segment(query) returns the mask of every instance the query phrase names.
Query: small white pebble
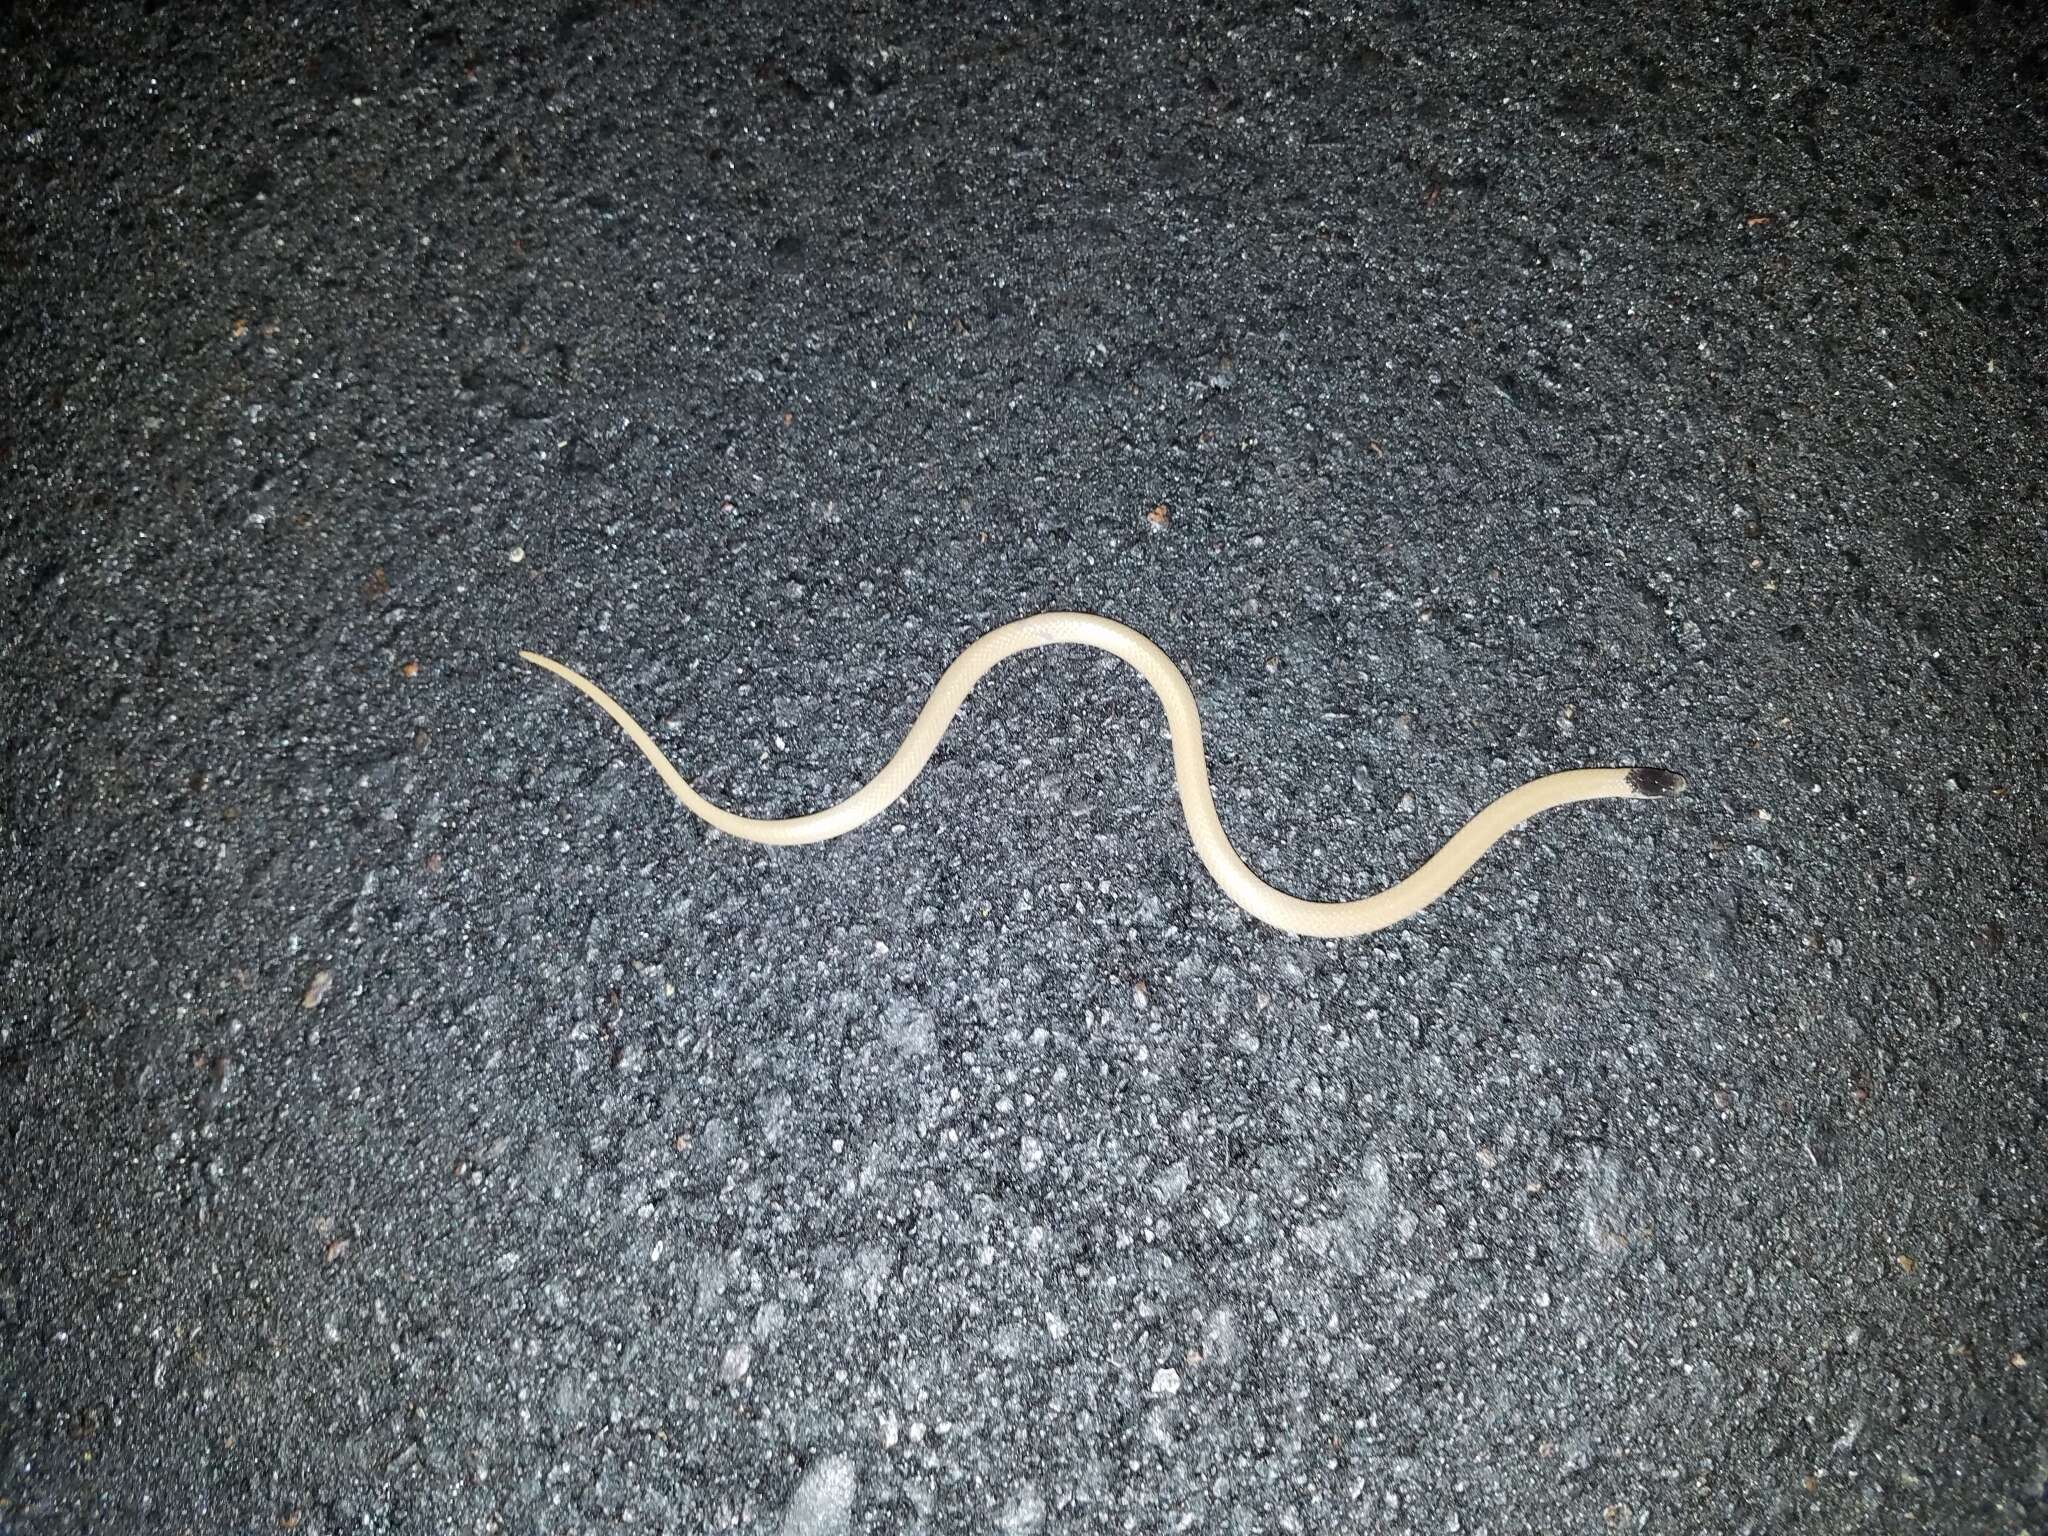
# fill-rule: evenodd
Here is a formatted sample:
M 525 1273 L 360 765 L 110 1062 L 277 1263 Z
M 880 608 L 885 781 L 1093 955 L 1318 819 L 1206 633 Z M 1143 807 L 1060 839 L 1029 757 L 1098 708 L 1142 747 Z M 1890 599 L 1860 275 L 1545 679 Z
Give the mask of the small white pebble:
M 1772 819 L 1770 812 L 1766 809 L 1760 808 L 1756 811 L 1756 816 L 1759 821 L 1766 822 L 1770 822 Z
M 329 993 L 333 980 L 332 971 L 323 969 L 315 973 L 302 998 L 301 1004 L 302 1008 L 311 1009 L 318 1007 Z
M 1136 1009 L 1143 1010 L 1149 1006 L 1149 996 L 1146 982 L 1141 978 L 1134 981 L 1133 986 L 1133 1004 Z
M 1179 1373 L 1171 1367 L 1163 1367 L 1156 1372 L 1150 1387 L 1151 1395 L 1157 1397 L 1171 1397 L 1177 1395 L 1180 1389 L 1181 1381 Z
M 525 558 L 525 552 L 522 546 L 515 546 L 508 552 L 507 559 L 515 565 L 523 562 Z
M 750 1345 L 743 1341 L 729 1348 L 724 1352 L 719 1369 L 720 1380 L 729 1385 L 736 1384 L 745 1378 L 750 1370 L 752 1353 Z

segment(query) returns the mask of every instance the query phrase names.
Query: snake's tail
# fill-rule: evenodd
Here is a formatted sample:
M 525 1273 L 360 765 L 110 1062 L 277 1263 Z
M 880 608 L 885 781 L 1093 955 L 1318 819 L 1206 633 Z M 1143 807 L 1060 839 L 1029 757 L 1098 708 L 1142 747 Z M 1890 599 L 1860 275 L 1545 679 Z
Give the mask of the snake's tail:
M 580 673 L 542 654 L 522 649 L 518 653 L 523 660 L 562 679 L 589 698 L 618 724 L 627 736 L 649 761 L 675 796 L 700 817 L 716 825 L 716 817 L 721 814 L 693 791 L 667 756 L 625 709 L 606 692 Z

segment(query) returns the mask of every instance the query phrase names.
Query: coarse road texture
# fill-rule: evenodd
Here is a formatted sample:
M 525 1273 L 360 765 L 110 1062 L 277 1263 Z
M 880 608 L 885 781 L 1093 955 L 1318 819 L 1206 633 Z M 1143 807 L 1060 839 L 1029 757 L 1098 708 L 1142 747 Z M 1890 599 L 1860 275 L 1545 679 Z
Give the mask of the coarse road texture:
M 2048 21 L 2023 3 L 1581 9 L 1469 4 L 1122 11 L 912 6 L 77 6 L 28 2 L 0 18 L 0 1530 L 11 1532 L 1759 1532 L 2048 1529 L 2048 1008 L 2043 979 Z M 946 662 L 995 624 L 1050 608 L 1108 614 L 1158 641 L 1196 688 L 1224 825 L 1252 868 L 1289 892 L 1335 900 L 1382 887 L 1498 792 L 1552 769 L 1648 762 L 1688 776 L 1684 798 L 1550 812 L 1417 919 L 1356 942 L 1303 941 L 1253 923 L 1212 885 L 1186 842 L 1157 700 L 1114 660 L 1066 650 L 1011 660 L 976 691 L 925 777 L 874 827 L 817 847 L 770 851 L 705 833 L 607 720 L 516 651 L 555 655 L 616 693 L 708 795 L 755 816 L 816 810 L 883 763 Z

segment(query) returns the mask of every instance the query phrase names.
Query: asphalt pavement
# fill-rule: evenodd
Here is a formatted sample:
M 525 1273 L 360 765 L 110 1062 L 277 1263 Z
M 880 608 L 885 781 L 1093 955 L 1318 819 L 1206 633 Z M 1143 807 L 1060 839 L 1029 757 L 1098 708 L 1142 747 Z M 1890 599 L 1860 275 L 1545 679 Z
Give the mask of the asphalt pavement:
M 2048 396 L 2048 28 L 2037 5 L 940 8 L 860 0 L 830 7 L 17 5 L 0 18 L 0 1519 L 4 1532 L 1739 1532 L 2048 1531 L 2048 986 L 2043 986 Z M 1403 875 L 1493 795 L 1553 769 L 1648 763 L 1690 779 L 1680 799 L 1573 806 L 1524 827 L 1421 916 L 1365 939 L 1301 940 L 1253 921 L 1214 886 L 1187 843 L 1158 702 L 1119 662 L 1067 649 L 1014 658 L 982 684 L 927 772 L 881 821 L 829 844 L 770 850 L 707 832 L 590 704 L 516 656 L 545 651 L 614 692 L 708 796 L 756 816 L 818 810 L 881 766 L 950 658 L 997 623 L 1054 608 L 1115 617 L 1164 646 L 1198 695 L 1223 824 L 1252 869 L 1297 895 L 1354 898 Z

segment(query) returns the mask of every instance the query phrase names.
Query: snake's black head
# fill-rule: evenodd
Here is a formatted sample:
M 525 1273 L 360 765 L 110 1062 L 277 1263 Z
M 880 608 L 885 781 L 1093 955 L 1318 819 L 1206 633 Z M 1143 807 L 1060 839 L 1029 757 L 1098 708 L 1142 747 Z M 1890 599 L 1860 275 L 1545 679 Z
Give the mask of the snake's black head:
M 1665 798 L 1678 795 L 1687 788 L 1687 780 L 1677 772 L 1657 767 L 1633 767 L 1628 774 L 1628 787 L 1635 796 L 1646 798 Z

